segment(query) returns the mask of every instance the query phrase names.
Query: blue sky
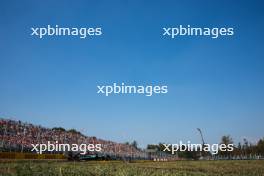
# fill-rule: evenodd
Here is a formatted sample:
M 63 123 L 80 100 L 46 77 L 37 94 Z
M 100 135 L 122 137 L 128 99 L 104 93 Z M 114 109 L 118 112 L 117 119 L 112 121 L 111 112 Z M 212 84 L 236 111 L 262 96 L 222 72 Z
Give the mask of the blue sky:
M 13 118 L 49 127 L 60 126 L 67 128 L 75 128 L 88 135 L 121 142 L 137 140 L 142 147 L 149 143 L 166 142 L 175 143 L 179 140 L 200 142 L 199 135 L 196 130 L 197 126 L 203 130 L 206 142 L 212 143 L 219 142 L 221 136 L 229 134 L 234 138 L 235 142 L 241 141 L 246 136 L 251 142 L 264 136 L 263 126 L 264 122 L 264 63 L 263 44 L 264 12 L 262 8 L 264 4 L 260 1 L 242 1 L 238 3 L 227 1 L 154 1 L 47 1 L 43 2 L 27 1 L 9 1 L 5 0 L 0 3 L 0 116 L 6 118 Z M 137 95 L 118 95 L 107 97 L 97 94 L 96 86 L 113 82 L 140 85 L 168 85 L 169 94 L 148 97 Z M 205 27 L 233 27 L 235 32 L 234 36 L 215 39 L 204 37 L 184 37 L 172 40 L 162 36 L 162 28 L 177 26 L 181 24 Z M 41 39 L 31 36 L 30 27 L 45 26 L 49 24 L 73 27 L 103 27 L 103 35 L 99 37 L 81 39 L 74 37 L 53 37 Z

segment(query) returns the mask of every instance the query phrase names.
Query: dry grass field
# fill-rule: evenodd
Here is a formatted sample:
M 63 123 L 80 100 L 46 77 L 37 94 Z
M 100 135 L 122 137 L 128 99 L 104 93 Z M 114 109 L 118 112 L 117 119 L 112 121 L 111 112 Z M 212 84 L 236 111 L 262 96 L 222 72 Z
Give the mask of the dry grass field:
M 145 176 L 208 176 L 264 176 L 264 160 L 252 161 L 248 161 L 186 161 L 164 162 L 138 162 L 128 163 L 116 161 L 105 161 L 75 162 L 37 161 L 0 161 L 0 175 L 15 176 L 19 175 L 24 176 L 72 176 Z

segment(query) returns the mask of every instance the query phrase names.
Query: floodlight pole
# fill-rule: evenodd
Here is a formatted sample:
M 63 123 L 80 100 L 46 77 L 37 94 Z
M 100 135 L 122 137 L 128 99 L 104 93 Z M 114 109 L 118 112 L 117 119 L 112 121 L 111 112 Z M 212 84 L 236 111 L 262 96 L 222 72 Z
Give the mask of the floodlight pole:
M 205 143 L 204 140 L 202 132 L 200 128 L 197 128 L 198 132 L 199 131 L 202 141 L 202 142 L 203 147 Z

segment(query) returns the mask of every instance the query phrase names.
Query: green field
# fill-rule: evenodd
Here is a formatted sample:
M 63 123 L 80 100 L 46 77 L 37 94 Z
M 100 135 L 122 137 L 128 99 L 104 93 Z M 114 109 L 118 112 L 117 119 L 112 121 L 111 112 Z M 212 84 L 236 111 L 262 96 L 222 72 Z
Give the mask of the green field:
M 170 176 L 168 175 L 177 176 L 185 176 L 189 175 L 198 176 L 232 176 L 264 176 L 264 160 L 257 161 L 187 161 L 165 162 L 139 162 L 129 163 L 113 161 L 83 162 L 66 162 L 44 161 L 19 161 L 15 162 L 1 161 L 0 164 L 0 175 L 19 175 L 28 176 L 32 175 L 37 176 L 47 176 L 51 175 L 62 176 L 77 176 L 81 175 L 94 176 L 158 176 Z

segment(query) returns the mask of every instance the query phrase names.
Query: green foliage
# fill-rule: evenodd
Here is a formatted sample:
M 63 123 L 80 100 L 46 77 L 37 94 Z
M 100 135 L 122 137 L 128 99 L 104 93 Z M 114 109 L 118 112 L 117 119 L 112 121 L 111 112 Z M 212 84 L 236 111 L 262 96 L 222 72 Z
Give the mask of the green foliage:
M 138 149 L 138 145 L 137 141 L 134 140 L 131 144 L 131 146 L 132 146 L 137 149 Z
M 52 129 L 52 130 L 65 132 L 66 130 L 64 128 L 60 127 L 55 127 L 53 128 Z
M 67 131 L 74 134 L 82 134 L 80 132 L 74 129 L 70 129 L 70 130 Z

